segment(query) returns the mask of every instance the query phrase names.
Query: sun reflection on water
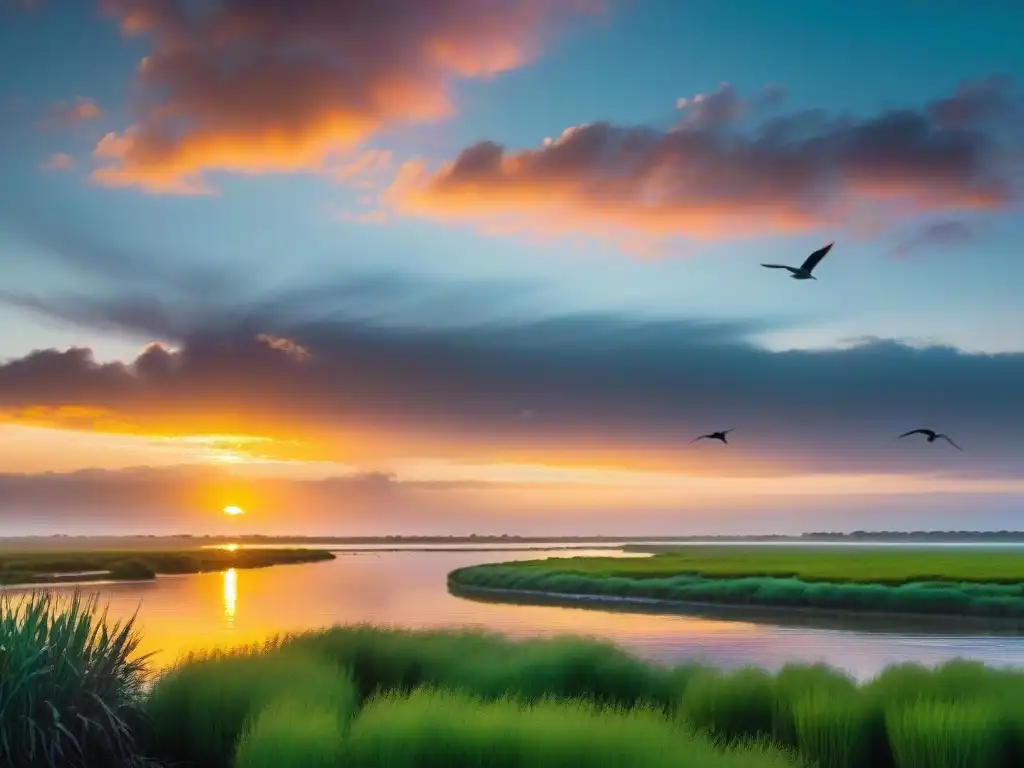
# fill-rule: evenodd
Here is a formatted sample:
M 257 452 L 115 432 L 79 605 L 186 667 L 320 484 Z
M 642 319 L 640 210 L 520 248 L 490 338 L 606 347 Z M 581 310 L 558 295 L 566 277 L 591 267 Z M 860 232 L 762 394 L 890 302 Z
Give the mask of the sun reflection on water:
M 237 572 L 233 567 L 224 572 L 223 591 L 224 614 L 228 627 L 233 627 L 236 610 L 237 592 Z

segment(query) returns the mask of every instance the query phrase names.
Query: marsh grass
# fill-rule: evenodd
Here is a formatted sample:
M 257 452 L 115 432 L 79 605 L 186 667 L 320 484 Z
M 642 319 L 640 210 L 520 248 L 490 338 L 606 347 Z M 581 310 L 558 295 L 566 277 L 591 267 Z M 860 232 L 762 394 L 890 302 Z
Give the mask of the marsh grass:
M 152 724 L 147 736 L 154 752 L 167 759 L 194 761 L 204 766 L 225 766 L 230 764 L 239 738 L 249 723 L 269 702 L 287 695 L 299 697 L 311 706 L 326 707 L 348 718 L 355 710 L 358 698 L 351 677 L 345 669 L 318 654 L 290 651 L 275 642 L 261 648 L 249 648 L 191 656 L 164 674 L 155 682 L 147 703 L 146 711 Z
M 596 576 L 615 576 L 640 579 L 668 577 L 683 574 L 714 579 L 733 579 L 747 577 L 767 577 L 818 582 L 901 585 L 916 582 L 925 587 L 960 582 L 1016 588 L 1008 592 L 995 591 L 991 594 L 1020 594 L 1020 587 L 1024 582 L 1024 554 L 1016 549 L 975 547 L 961 549 L 863 548 L 796 546 L 701 546 L 681 546 L 671 551 L 645 558 L 580 557 L 524 561 L 503 565 L 516 570 L 535 570 Z
M 283 637 L 258 647 L 191 657 L 158 680 L 148 705 L 161 757 L 216 768 L 229 765 L 236 746 L 250 767 L 279 753 L 300 756 L 313 766 L 322 755 L 333 755 L 350 721 L 358 752 L 347 751 L 338 765 L 492 765 L 490 752 L 518 748 L 518 766 L 557 765 L 569 754 L 580 758 L 574 765 L 612 765 L 604 758 L 629 742 L 636 757 L 615 757 L 624 765 L 793 765 L 787 754 L 760 746 L 770 741 L 821 768 L 916 768 L 930 760 L 938 768 L 971 758 L 977 767 L 1024 765 L 1024 674 L 957 660 L 932 669 L 913 664 L 894 665 L 864 685 L 825 665 L 789 665 L 776 674 L 752 668 L 726 672 L 690 663 L 672 669 L 646 663 L 607 643 L 575 638 L 521 641 L 475 631 L 414 631 L 358 625 Z M 660 757 L 671 741 L 680 756 L 719 762 L 676 762 Z M 715 744 L 754 744 L 723 753 Z M 300 720 L 309 724 L 293 729 L 286 723 Z M 747 761 L 721 762 L 742 753 Z
M 776 704 L 775 681 L 769 673 L 755 668 L 746 668 L 728 674 L 709 669 L 693 676 L 683 692 L 679 705 L 679 715 L 697 727 L 709 731 L 729 740 L 768 737 L 772 735 Z
M 670 676 L 608 642 L 569 637 L 541 640 L 516 641 L 486 632 L 414 631 L 356 625 L 285 639 L 284 646 L 311 650 L 351 670 L 363 699 L 380 691 L 407 690 L 426 685 L 469 691 L 480 697 L 493 699 L 508 695 L 527 700 L 549 697 L 586 697 L 596 702 L 628 706 L 646 702 L 666 709 L 675 706 L 677 686 L 684 682 L 685 672 Z
M 463 693 L 422 689 L 407 695 L 392 693 L 371 698 L 353 724 L 346 746 L 345 764 L 367 768 L 491 767 L 496 768 L 569 768 L 654 768 L 681 766 L 688 768 L 755 768 L 798 765 L 793 758 L 772 747 L 756 744 L 722 749 L 706 737 L 687 731 L 669 721 L 660 711 L 639 706 L 631 709 L 605 708 L 580 700 L 542 700 L 530 703 L 508 698 L 484 701 Z
M 886 714 L 886 723 L 896 768 L 993 768 L 1004 764 L 1003 757 L 1006 753 L 1006 730 L 996 704 L 991 701 L 968 698 L 958 702 L 921 699 L 913 703 L 892 707 Z
M 345 727 L 351 713 L 348 709 L 339 710 L 335 703 L 327 701 L 309 700 L 295 694 L 288 694 L 267 704 L 250 723 L 239 740 L 234 764 L 235 768 L 334 768 L 343 765 Z
M 817 688 L 807 692 L 792 703 L 792 714 L 797 747 L 800 754 L 814 762 L 820 768 L 854 768 L 874 764 L 870 760 L 874 739 L 872 735 L 873 715 L 870 705 L 854 692 L 841 693 L 823 688 Z
M 772 570 L 753 555 L 745 566 L 735 557 L 723 564 L 662 554 L 648 559 L 614 558 L 566 558 L 466 567 L 449 573 L 449 586 L 524 591 L 552 594 L 655 599 L 683 602 L 794 608 L 810 608 L 834 611 L 971 616 L 993 619 L 1024 619 L 1024 555 L 1016 555 L 1020 569 L 1004 560 L 986 576 L 984 569 L 968 578 L 963 569 L 977 561 L 932 564 L 934 568 L 954 574 L 944 580 L 935 575 L 922 575 L 914 581 L 915 565 L 896 562 L 870 576 L 863 561 L 842 562 L 851 555 L 837 554 L 831 567 L 801 568 L 799 563 Z M 1019 582 L 1001 583 L 1007 579 L 1016 578 L 1020 572 Z
M 255 568 L 283 564 L 294 564 L 335 559 L 333 553 L 323 550 L 301 549 L 234 549 L 196 549 L 175 551 L 143 550 L 132 551 L 106 550 L 56 552 L 52 551 L 0 551 L 0 584 L 28 583 L 52 581 L 62 574 L 76 574 L 92 572 L 105 572 L 94 576 L 76 577 L 85 580 L 92 578 L 119 579 L 151 579 L 157 574 L 182 574 L 224 570 L 230 568 Z
M 95 596 L 86 598 L 77 593 L 63 600 L 47 592 L 16 598 L 0 593 L 0 766 L 71 768 L 79 766 L 142 766 L 146 762 L 138 752 L 132 729 L 139 724 L 147 657 L 137 654 L 139 640 L 133 617 L 123 622 L 108 622 L 106 609 L 100 610 Z

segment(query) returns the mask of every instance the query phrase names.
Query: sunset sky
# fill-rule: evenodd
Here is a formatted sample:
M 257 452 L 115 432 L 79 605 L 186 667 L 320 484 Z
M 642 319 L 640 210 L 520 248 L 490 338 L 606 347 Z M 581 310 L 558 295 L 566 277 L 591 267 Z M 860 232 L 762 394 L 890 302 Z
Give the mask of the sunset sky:
M 913 528 L 1024 528 L 1024 45 L 1024 10 L 1002 0 L 838 0 L 302 0 L 0 0 L 0 425 L 0 533 L 146 532 L 679 534 Z M 799 264 L 813 249 L 835 240 L 814 281 L 798 282 L 759 263 Z M 965 450 L 895 436 L 918 426 L 947 431 Z M 731 427 L 731 445 L 687 442 L 697 434 Z M 248 512 L 229 521 L 219 510 L 231 503 Z

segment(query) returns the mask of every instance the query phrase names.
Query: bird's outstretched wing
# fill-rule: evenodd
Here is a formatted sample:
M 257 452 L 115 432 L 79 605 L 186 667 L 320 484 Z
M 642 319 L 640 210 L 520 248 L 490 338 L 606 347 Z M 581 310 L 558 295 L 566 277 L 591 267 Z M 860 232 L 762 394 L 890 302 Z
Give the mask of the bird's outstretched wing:
M 761 266 L 768 268 L 777 268 L 786 269 L 791 271 L 795 271 L 793 267 L 787 265 L 771 264 L 766 264 L 762 263 Z
M 896 439 L 901 439 L 907 436 L 915 434 L 931 435 L 933 431 L 926 429 L 915 429 L 905 433 L 901 435 Z
M 728 434 L 737 429 L 738 428 L 734 427 L 723 431 L 723 434 Z
M 805 261 L 801 267 L 808 272 L 812 271 L 830 250 L 834 244 L 833 242 L 813 252 Z
M 702 435 L 700 436 L 695 438 L 688 442 L 692 443 L 696 442 L 702 439 L 706 439 L 710 437 L 709 435 Z
M 944 434 L 937 435 L 944 439 L 948 442 L 955 448 L 962 451 L 964 450 L 954 442 L 949 436 Z

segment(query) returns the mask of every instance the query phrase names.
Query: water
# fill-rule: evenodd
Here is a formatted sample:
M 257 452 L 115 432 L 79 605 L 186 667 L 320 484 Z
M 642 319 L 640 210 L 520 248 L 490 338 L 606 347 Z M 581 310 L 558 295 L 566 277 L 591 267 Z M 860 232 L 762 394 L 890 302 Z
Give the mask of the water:
M 463 627 L 492 630 L 517 638 L 573 632 L 608 639 L 645 658 L 670 664 L 694 659 L 726 667 L 752 664 L 773 670 L 790 661 L 829 663 L 863 679 L 894 662 L 915 661 L 932 664 L 960 656 L 992 664 L 1024 666 L 1024 637 L 898 632 L 873 632 L 786 626 L 740 620 L 725 620 L 551 606 L 532 606 L 479 602 L 449 595 L 445 577 L 452 569 L 477 563 L 545 557 L 619 554 L 605 550 L 495 551 L 376 551 L 369 549 L 338 554 L 337 560 L 321 563 L 159 578 L 151 582 L 92 584 L 84 589 L 99 592 L 114 618 L 127 617 L 137 610 L 143 637 L 143 651 L 153 651 L 155 664 L 167 664 L 183 652 L 259 641 L 278 633 L 356 622 L 418 628 Z

